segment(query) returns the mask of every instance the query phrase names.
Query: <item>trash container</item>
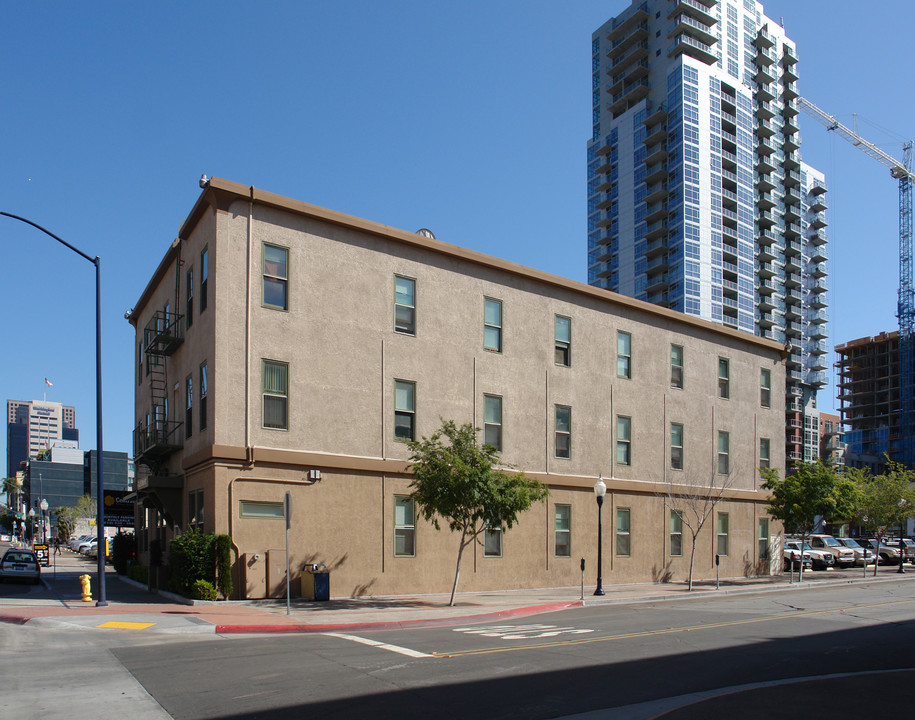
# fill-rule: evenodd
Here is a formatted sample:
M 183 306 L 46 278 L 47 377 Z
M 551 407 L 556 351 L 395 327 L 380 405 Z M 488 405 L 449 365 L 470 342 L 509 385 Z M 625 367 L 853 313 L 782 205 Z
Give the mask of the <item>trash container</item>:
M 302 578 L 302 594 L 305 599 L 317 601 L 329 601 L 329 572 L 324 564 L 307 564 L 304 569 L 305 573 Z

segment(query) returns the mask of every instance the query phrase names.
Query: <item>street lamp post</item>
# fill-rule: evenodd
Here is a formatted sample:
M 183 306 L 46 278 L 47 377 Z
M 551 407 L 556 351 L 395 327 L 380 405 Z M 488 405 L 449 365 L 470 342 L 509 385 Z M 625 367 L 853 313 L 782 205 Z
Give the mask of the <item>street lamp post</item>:
M 598 481 L 594 486 L 594 491 L 596 498 L 598 509 L 598 545 L 597 568 L 597 585 L 594 596 L 603 596 L 605 593 L 602 587 L 602 508 L 604 496 L 606 492 L 606 486 L 601 475 Z
M 42 512 L 42 541 L 45 545 L 47 541 L 47 526 L 48 528 L 47 519 L 47 511 L 49 507 L 47 500 L 43 498 L 40 502 L 39 506 Z
M 35 513 L 34 508 L 30 508 L 28 513 L 30 529 L 30 539 L 34 545 L 34 519 Z
M 96 476 L 97 498 L 97 537 L 100 550 L 97 554 L 98 592 L 98 600 L 95 606 L 107 606 L 105 576 L 104 496 L 103 463 L 102 383 L 101 362 L 101 302 L 100 279 L 100 257 L 93 258 L 39 225 L 23 217 L 0 211 L 1 215 L 26 223 L 46 234 L 93 264 L 95 268 L 96 284 L 96 393 L 97 415 L 97 455 Z
M 896 573 L 905 574 L 904 563 L 906 546 L 904 542 L 904 528 L 905 522 L 903 518 L 900 522 L 899 551 L 899 567 Z M 904 498 L 899 501 L 899 507 L 904 510 L 907 503 Z

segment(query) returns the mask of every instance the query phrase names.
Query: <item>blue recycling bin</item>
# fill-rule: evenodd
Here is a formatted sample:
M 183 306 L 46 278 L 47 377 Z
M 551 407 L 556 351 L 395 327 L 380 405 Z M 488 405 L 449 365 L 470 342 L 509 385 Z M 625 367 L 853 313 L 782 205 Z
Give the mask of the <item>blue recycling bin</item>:
M 303 594 L 306 599 L 317 601 L 329 601 L 329 572 L 324 564 L 309 564 L 305 566 L 305 573 L 303 577 Z

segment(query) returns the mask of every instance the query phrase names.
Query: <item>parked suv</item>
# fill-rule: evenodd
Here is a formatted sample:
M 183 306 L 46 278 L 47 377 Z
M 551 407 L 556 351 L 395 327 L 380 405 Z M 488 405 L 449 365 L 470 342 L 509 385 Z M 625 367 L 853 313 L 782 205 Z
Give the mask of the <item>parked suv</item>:
M 846 538 L 840 537 L 835 539 L 845 547 L 853 550 L 855 554 L 855 561 L 856 565 L 865 566 L 876 562 L 876 558 L 873 552 L 859 544 L 857 540 L 853 538 Z
M 836 566 L 844 568 L 855 566 L 855 555 L 854 550 L 846 547 L 835 538 L 829 535 L 819 534 L 809 536 L 809 545 L 816 550 L 822 550 L 827 551 L 833 554 Z
M 903 538 L 903 542 L 905 546 L 904 555 L 904 560 L 913 564 L 915 564 L 915 541 L 907 538 Z M 899 538 L 884 538 L 883 542 L 889 546 L 894 547 L 898 550 L 899 546 Z
M 826 570 L 831 567 L 835 567 L 835 556 L 830 552 L 825 550 L 812 548 L 809 543 L 803 542 L 803 549 L 804 555 L 809 554 L 812 564 L 813 570 Z M 794 538 L 790 538 L 785 540 L 785 547 L 794 550 L 801 551 L 801 540 Z
M 900 560 L 900 556 L 897 542 L 895 547 L 887 544 L 886 539 L 881 539 L 878 553 L 878 542 L 876 538 L 864 538 L 859 540 L 860 544 L 871 551 L 878 556 L 878 564 L 893 565 L 899 564 Z
M 786 571 L 800 570 L 801 557 L 804 569 L 812 569 L 812 564 L 809 552 L 801 552 L 798 542 L 797 547 L 790 547 L 786 541 L 783 553 L 783 566 Z

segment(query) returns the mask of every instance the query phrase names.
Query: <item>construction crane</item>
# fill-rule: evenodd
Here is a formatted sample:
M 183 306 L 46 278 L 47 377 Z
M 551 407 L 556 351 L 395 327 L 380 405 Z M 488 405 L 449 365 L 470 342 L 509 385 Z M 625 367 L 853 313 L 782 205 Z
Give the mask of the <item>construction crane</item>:
M 911 469 L 915 460 L 915 428 L 913 424 L 913 364 L 913 335 L 915 331 L 915 296 L 913 292 L 913 280 L 912 257 L 913 253 L 912 220 L 913 209 L 912 186 L 915 176 L 912 172 L 912 155 L 913 145 L 911 140 L 903 145 L 903 158 L 901 162 L 869 142 L 803 97 L 798 97 L 798 103 L 805 112 L 879 162 L 890 168 L 891 176 L 899 181 L 899 283 L 897 305 L 897 314 L 899 329 L 899 421 L 900 460 Z

